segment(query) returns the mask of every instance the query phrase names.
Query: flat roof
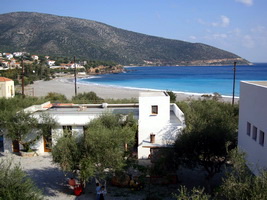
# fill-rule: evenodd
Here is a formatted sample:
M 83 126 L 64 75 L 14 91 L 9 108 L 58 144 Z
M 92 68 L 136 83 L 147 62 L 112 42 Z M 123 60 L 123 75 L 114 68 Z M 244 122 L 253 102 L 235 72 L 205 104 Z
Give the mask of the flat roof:
M 132 112 L 137 113 L 138 111 L 139 113 L 138 108 L 131 107 L 133 108 L 128 107 L 124 108 L 110 108 L 92 107 L 81 108 L 77 107 L 68 107 L 70 108 L 64 107 L 52 107 L 45 111 L 46 112 L 52 114 L 84 114 L 91 115 L 100 114 L 105 112 L 120 113 L 128 113 Z M 45 112 L 43 111 L 36 111 L 39 112 Z
M 157 91 L 159 92 L 154 91 L 156 92 L 141 92 L 139 93 L 139 97 L 150 97 L 165 96 L 169 96 L 165 93 L 167 92 L 163 92 Z
M 74 116 L 72 115 L 81 116 L 85 116 L 83 115 L 91 116 L 95 116 L 100 115 L 104 113 L 109 113 L 127 115 L 131 113 L 133 114 L 134 118 L 138 120 L 139 118 L 139 108 L 137 107 L 130 107 L 132 106 L 126 107 L 121 107 L 117 106 L 119 107 L 104 108 L 100 107 L 86 107 L 83 109 L 79 107 L 53 107 L 46 110 L 39 110 L 34 113 L 38 114 L 44 112 L 53 115 L 69 115 Z M 183 124 L 181 122 L 172 110 L 170 110 L 170 123 L 172 124 L 179 125 Z
M 245 83 L 249 83 L 261 86 L 266 87 L 267 87 L 267 81 L 244 81 Z

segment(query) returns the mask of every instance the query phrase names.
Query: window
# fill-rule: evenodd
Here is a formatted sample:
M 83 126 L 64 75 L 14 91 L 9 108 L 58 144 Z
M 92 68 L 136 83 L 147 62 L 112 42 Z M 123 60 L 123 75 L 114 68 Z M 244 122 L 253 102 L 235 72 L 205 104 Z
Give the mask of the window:
M 152 108 L 152 114 L 158 114 L 158 106 L 157 105 L 153 105 Z
M 251 125 L 248 121 L 247 123 L 247 135 L 250 136 L 251 134 Z
M 264 132 L 260 130 L 259 137 L 259 144 L 263 146 L 264 146 L 264 141 L 265 133 Z
M 253 126 L 253 133 L 252 137 L 256 142 L 257 138 L 257 127 Z
M 63 126 L 63 130 L 66 131 L 72 131 L 72 126 Z

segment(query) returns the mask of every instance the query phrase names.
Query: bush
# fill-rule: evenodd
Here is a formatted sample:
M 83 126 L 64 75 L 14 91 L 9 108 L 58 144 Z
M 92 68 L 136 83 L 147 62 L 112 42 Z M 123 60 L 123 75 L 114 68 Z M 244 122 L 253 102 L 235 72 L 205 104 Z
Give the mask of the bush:
M 72 100 L 74 103 L 102 103 L 103 101 L 103 99 L 97 96 L 96 93 L 91 91 L 92 92 L 88 92 L 80 93 L 76 96 L 73 97 Z
M 176 94 L 175 93 L 171 91 L 167 91 L 167 93 L 170 97 L 170 101 L 174 103 L 176 102 Z
M 10 160 L 4 160 L 4 159 L 0 161 L 0 199 L 11 200 L 15 199 L 26 200 L 39 200 L 43 199 L 43 198 L 40 191 L 34 184 L 32 180 L 27 176 L 25 172 L 23 172 L 19 165 L 16 165 L 12 167 L 12 161 Z
M 59 93 L 51 92 L 46 96 L 45 95 L 45 99 L 46 99 L 53 102 L 57 101 L 60 102 L 66 102 L 68 101 L 65 95 Z

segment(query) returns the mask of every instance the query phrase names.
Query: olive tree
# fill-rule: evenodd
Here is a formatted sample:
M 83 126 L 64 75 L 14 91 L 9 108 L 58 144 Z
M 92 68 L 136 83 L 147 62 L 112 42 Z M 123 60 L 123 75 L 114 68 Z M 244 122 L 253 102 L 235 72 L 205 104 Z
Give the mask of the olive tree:
M 75 103 L 102 103 L 103 101 L 103 99 L 99 97 L 98 97 L 96 93 L 91 91 L 92 92 L 88 92 L 80 93 L 76 96 L 74 96 L 72 97 L 72 101 Z
M 29 152 L 27 151 L 31 150 L 31 146 L 37 142 L 40 138 L 42 136 L 47 136 L 51 129 L 57 125 L 56 121 L 50 116 L 46 114 L 41 114 L 39 119 L 40 121 L 31 114 L 33 113 L 21 111 L 11 115 L 8 119 L 7 117 L 4 123 L 4 127 L 6 130 L 6 136 L 11 139 L 17 141 L 23 146 L 24 150 L 24 151 Z
M 25 151 L 29 151 L 30 150 L 30 146 L 36 142 L 39 138 L 37 137 L 29 137 L 29 135 L 33 130 L 37 128 L 38 124 L 38 123 L 37 119 L 31 116 L 31 113 L 27 113 L 23 111 L 16 113 L 11 116 L 6 124 L 6 127 L 7 131 L 6 136 L 11 139 L 14 140 L 18 141 L 23 147 Z
M 266 186 L 267 188 L 267 171 L 262 171 L 257 177 L 252 173 L 247 166 L 245 158 L 245 153 L 239 151 L 235 148 L 229 152 L 229 164 L 226 168 L 226 174 L 223 179 L 221 184 L 216 192 L 211 195 L 204 192 L 204 188 L 193 188 L 192 190 L 188 190 L 185 186 L 181 186 L 177 194 L 172 195 L 178 200 L 204 200 L 221 199 L 234 200 L 238 199 L 243 200 L 253 200 L 266 199 L 267 195 Z
M 120 169 L 125 165 L 125 144 L 132 145 L 134 141 L 137 128 L 136 122 L 130 114 L 125 120 L 121 116 L 107 113 L 90 122 L 82 137 L 76 137 L 70 134 L 66 134 L 58 140 L 57 144 L 53 148 L 52 153 L 54 162 L 59 164 L 63 171 L 67 171 L 74 172 L 78 174 L 81 180 L 88 180 L 91 176 L 105 177 L 107 169 L 110 173 Z
M 267 195 L 266 186 L 267 188 L 267 171 L 263 171 L 257 176 L 251 173 L 246 164 L 245 158 L 245 154 L 243 152 L 239 152 L 236 148 L 230 152 L 231 158 L 231 162 L 232 166 L 226 175 L 226 178 L 224 178 L 222 186 L 220 188 L 220 195 L 224 198 L 231 200 L 239 199 L 242 200 L 251 200 L 266 199 Z
M 1 159 L 0 164 L 0 200 L 11 200 L 15 199 L 26 200 L 39 200 L 43 199 L 41 192 L 35 185 L 32 180 L 28 177 L 26 173 L 22 171 L 21 167 L 18 165 L 14 165 L 12 164 L 12 160 Z
M 175 145 L 177 160 L 182 163 L 192 167 L 199 166 L 203 166 L 207 173 L 206 180 L 210 180 L 216 173 L 220 172 L 221 166 L 229 159 L 228 152 L 232 149 L 236 147 L 237 139 L 237 132 L 238 112 L 237 108 L 232 106 L 228 103 L 224 103 L 212 100 L 195 100 L 188 103 L 183 103 L 179 105 L 185 114 L 186 128 L 184 129 L 182 134 L 178 135 Z

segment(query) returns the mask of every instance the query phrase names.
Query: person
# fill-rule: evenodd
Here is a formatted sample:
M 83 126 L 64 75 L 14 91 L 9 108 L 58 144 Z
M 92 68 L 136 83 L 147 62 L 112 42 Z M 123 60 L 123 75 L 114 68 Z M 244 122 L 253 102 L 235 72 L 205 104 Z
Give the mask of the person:
M 104 200 L 104 196 L 106 193 L 106 191 L 105 186 L 102 186 L 99 192 L 100 195 L 99 198 L 100 196 L 99 200 Z
M 99 183 L 96 183 L 96 200 L 99 200 L 100 198 L 100 193 L 101 187 Z

